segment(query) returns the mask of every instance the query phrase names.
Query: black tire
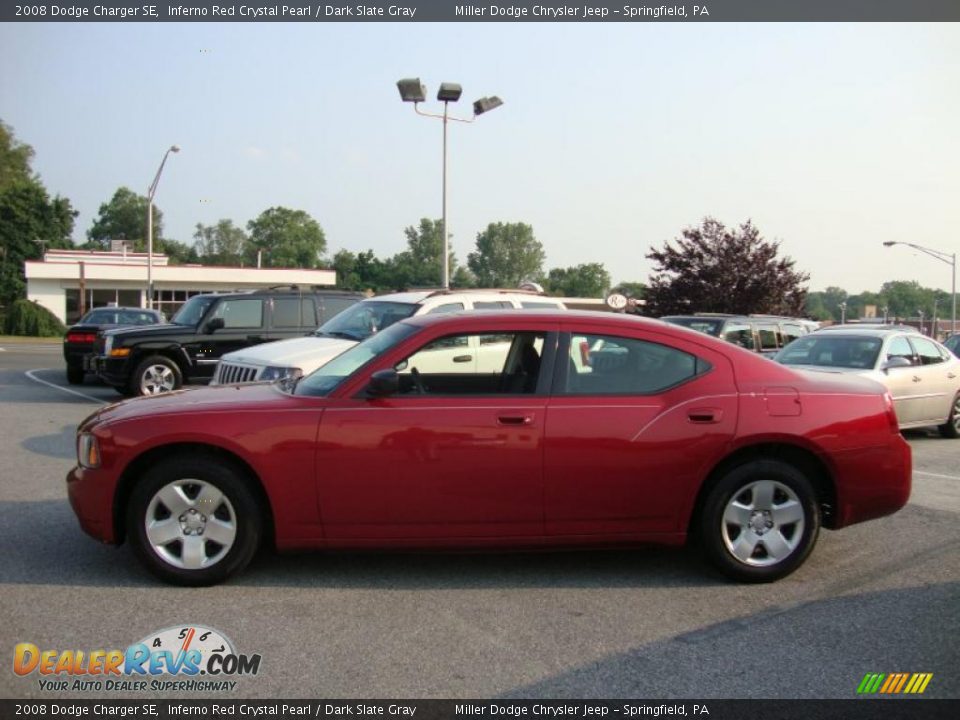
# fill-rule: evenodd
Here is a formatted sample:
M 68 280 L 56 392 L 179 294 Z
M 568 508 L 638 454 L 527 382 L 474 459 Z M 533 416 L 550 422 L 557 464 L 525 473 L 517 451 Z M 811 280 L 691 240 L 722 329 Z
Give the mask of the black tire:
M 130 379 L 129 388 L 131 395 L 142 395 L 159 394 L 179 389 L 183 384 L 183 376 L 177 364 L 169 358 L 159 355 L 154 355 L 146 358 L 139 363 Z M 158 379 L 161 374 L 164 379 L 163 383 Z M 154 388 L 151 392 L 150 388 Z
M 946 423 L 942 425 L 938 426 L 938 430 L 942 437 L 952 439 L 960 438 L 960 393 L 958 393 L 953 400 L 951 407 L 951 411 Z
M 721 572 L 738 581 L 757 583 L 772 582 L 790 574 L 803 564 L 815 545 L 820 527 L 820 512 L 812 485 L 802 470 L 783 461 L 762 459 L 748 462 L 729 471 L 711 488 L 705 500 L 698 529 L 701 543 L 707 557 Z
M 152 574 L 168 583 L 185 586 L 206 586 L 218 583 L 241 570 L 250 562 L 261 542 L 262 520 L 254 495 L 240 470 L 222 460 L 202 456 L 176 456 L 160 462 L 147 471 L 137 482 L 126 509 L 127 534 L 136 555 Z M 213 540 L 215 525 L 221 528 L 232 526 L 235 535 L 228 547 Z M 172 539 L 157 543 L 158 535 L 148 536 L 147 522 L 154 524 L 154 531 L 167 520 L 173 524 L 166 528 Z M 183 500 L 181 507 L 168 508 L 161 497 L 172 497 L 170 487 L 179 487 L 175 500 Z M 201 555 L 188 556 L 187 542 L 195 549 L 202 546 Z M 208 501 L 203 498 L 216 497 L 219 492 L 223 500 Z M 198 557 L 203 557 L 202 566 L 192 561 Z
M 72 385 L 78 385 L 83 384 L 85 376 L 83 366 L 72 363 L 67 365 L 66 375 L 68 383 Z

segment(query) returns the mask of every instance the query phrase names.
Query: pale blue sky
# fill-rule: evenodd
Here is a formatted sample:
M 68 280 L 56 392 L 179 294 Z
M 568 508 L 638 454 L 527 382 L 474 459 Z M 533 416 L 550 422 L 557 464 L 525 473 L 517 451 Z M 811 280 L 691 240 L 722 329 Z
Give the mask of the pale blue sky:
M 390 255 L 404 247 L 403 227 L 440 214 L 441 123 L 417 117 L 398 97 L 395 81 L 420 75 L 432 97 L 441 80 L 463 84 L 462 114 L 476 97 L 498 94 L 506 104 L 470 126 L 451 126 L 449 224 L 457 257 L 464 262 L 479 232 L 491 221 L 528 221 L 547 251 L 547 268 L 600 261 L 616 280 L 646 280 L 651 268 L 643 254 L 709 214 L 732 226 L 750 218 L 811 276 L 811 290 L 837 284 L 855 293 L 897 278 L 949 290 L 950 267 L 901 247 L 883 249 L 883 240 L 905 240 L 951 252 L 960 251 L 960 26 L 911 24 L 349 24 L 46 24 L 0 24 L 0 118 L 37 151 L 34 166 L 51 192 L 63 194 L 80 210 L 75 238 L 82 240 L 102 203 L 122 184 L 144 194 L 167 147 L 175 142 L 183 148 L 167 165 L 157 197 L 168 237 L 190 242 L 195 225 L 229 217 L 242 226 L 271 205 L 305 209 L 323 225 L 331 254 L 341 248 Z

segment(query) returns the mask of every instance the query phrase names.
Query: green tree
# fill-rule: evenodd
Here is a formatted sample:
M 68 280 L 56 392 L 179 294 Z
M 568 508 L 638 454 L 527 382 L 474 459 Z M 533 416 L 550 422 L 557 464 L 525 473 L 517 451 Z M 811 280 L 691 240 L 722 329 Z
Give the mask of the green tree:
M 272 207 L 247 224 L 250 237 L 250 249 L 254 259 L 258 251 L 262 253 L 262 266 L 269 267 L 319 268 L 323 266 L 326 249 L 326 237 L 319 223 L 304 211 L 280 207 Z
M 159 245 L 159 251 L 164 253 L 172 264 L 197 264 L 201 261 L 195 248 L 193 245 L 170 239 L 163 239 Z
M 148 198 L 137 194 L 127 187 L 119 187 L 109 201 L 100 205 L 97 217 L 87 232 L 88 242 L 86 248 L 100 250 L 110 250 L 110 240 L 124 239 L 133 243 L 135 250 L 142 252 L 147 250 L 146 230 Z M 154 204 L 152 224 L 155 245 L 154 252 L 161 252 L 162 224 L 162 211 Z
M 367 251 L 356 254 L 343 248 L 335 254 L 333 260 L 333 267 L 336 273 L 338 288 L 346 290 L 382 292 L 396 289 L 392 276 L 392 269 L 389 261 L 384 261 L 377 258 L 372 250 Z
M 569 297 L 602 297 L 610 287 L 611 281 L 609 274 L 601 263 L 588 263 L 566 268 L 554 268 L 550 270 L 545 281 L 545 288 L 549 294 Z
M 202 263 L 209 265 L 241 266 L 250 257 L 249 238 L 242 228 L 236 227 L 230 219 L 222 219 L 212 226 L 208 226 L 198 223 L 194 235 L 196 253 Z
M 655 316 L 679 313 L 702 312 L 800 314 L 807 290 L 808 274 L 796 270 L 794 261 L 788 257 L 779 257 L 779 243 L 764 240 L 758 229 L 749 221 L 732 231 L 714 219 L 706 217 L 699 226 L 683 230 L 681 237 L 645 255 L 656 264 L 645 298 L 647 302 L 646 312 Z
M 72 247 L 72 235 L 76 213 L 67 199 L 57 196 L 51 199 L 45 188 L 29 166 L 33 153 L 32 148 L 16 140 L 11 129 L 0 121 L 0 304 L 5 305 L 25 296 L 24 261 L 40 259 L 45 249 Z
M 645 283 L 639 282 L 625 281 L 617 284 L 613 289 L 619 292 L 629 298 L 639 299 L 643 299 L 646 289 Z
M 440 287 L 442 283 L 442 221 L 422 218 L 418 226 L 408 226 L 404 231 L 407 242 L 407 249 L 392 257 L 392 261 L 398 287 Z M 448 268 L 451 279 L 457 274 L 457 263 L 455 255 L 448 245 Z
M 524 281 L 542 278 L 545 255 L 542 244 L 536 240 L 531 226 L 523 223 L 490 223 L 485 230 L 478 234 L 476 241 L 477 251 L 468 255 L 468 266 L 476 278 L 478 287 L 517 287 Z

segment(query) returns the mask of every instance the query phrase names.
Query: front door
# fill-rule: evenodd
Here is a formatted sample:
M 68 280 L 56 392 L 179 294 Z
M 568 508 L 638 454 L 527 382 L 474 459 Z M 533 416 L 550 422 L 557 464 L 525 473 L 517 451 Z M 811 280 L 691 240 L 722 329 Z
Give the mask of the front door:
M 323 417 L 318 436 L 317 478 L 320 509 L 325 535 L 330 541 L 374 539 L 420 540 L 534 536 L 543 534 L 543 494 L 542 443 L 546 406 L 546 379 L 540 372 L 546 330 L 526 328 L 505 333 L 467 333 L 425 338 L 414 352 L 390 359 L 386 367 L 394 366 L 400 374 L 400 392 L 387 398 L 366 399 L 361 392 L 332 401 Z M 458 358 L 492 346 L 500 347 L 499 361 L 487 351 L 484 363 L 455 362 Z

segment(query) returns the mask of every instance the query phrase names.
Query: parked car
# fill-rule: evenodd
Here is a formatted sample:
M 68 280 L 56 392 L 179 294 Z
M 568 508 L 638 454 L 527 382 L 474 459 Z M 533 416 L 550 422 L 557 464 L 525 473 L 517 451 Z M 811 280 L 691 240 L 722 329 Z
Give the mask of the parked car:
M 960 357 L 960 334 L 955 334 L 948 337 L 943 343 L 955 356 Z
M 514 309 L 564 309 L 561 299 L 547 297 L 541 291 L 505 290 L 435 290 L 387 294 L 364 300 L 320 327 L 310 336 L 274 342 L 225 354 L 218 365 L 212 384 L 237 384 L 262 381 L 291 380 L 310 373 L 355 344 L 400 320 L 417 315 L 447 313 L 467 310 Z M 433 360 L 437 367 L 442 364 L 448 372 L 473 372 L 478 365 L 485 366 L 484 359 L 491 349 L 473 339 L 474 346 L 451 346 L 434 351 Z
M 908 502 L 912 451 L 899 433 L 890 395 L 876 382 L 853 376 L 801 373 L 708 336 L 652 320 L 606 312 L 517 312 L 430 314 L 403 319 L 358 343 L 298 382 L 198 388 L 99 408 L 77 428 L 78 465 L 66 476 L 70 501 L 83 529 L 107 544 L 128 541 L 147 568 L 165 581 L 187 585 L 214 584 L 241 570 L 263 543 L 283 550 L 369 548 L 522 548 L 649 543 L 677 545 L 695 534 L 714 564 L 733 578 L 754 583 L 776 580 L 799 568 L 812 550 L 821 527 L 838 528 L 892 513 Z M 503 366 L 464 373 L 428 372 L 430 353 L 452 341 L 496 338 Z M 574 337 L 602 343 L 606 361 L 580 373 Z
M 210 379 L 219 359 L 224 353 L 273 340 L 303 335 L 363 298 L 363 294 L 335 291 L 302 291 L 294 287 L 287 287 L 232 294 L 202 294 L 190 298 L 173 317 L 168 325 L 107 331 L 98 339 L 94 364 L 99 377 L 125 395 L 150 395 L 172 391 L 191 381 Z
M 130 307 L 100 307 L 87 312 L 78 322 L 67 330 L 63 344 L 63 353 L 66 364 L 66 374 L 69 384 L 82 384 L 86 374 L 90 369 L 90 362 L 98 333 L 105 330 L 133 326 L 157 325 L 165 322 L 163 315 L 156 310 Z
M 887 387 L 892 396 L 901 429 L 936 426 L 942 436 L 949 438 L 960 438 L 960 360 L 942 345 L 908 327 L 892 326 L 867 328 L 847 325 L 819 331 L 794 341 L 776 356 L 777 361 L 788 366 L 822 372 L 856 374 L 876 380 Z
M 709 313 L 703 313 L 687 316 L 665 316 L 659 319 L 672 324 L 681 325 L 722 339 L 734 344 L 765 355 L 772 356 L 791 341 L 818 329 L 820 324 L 810 320 L 768 315 L 732 315 Z

